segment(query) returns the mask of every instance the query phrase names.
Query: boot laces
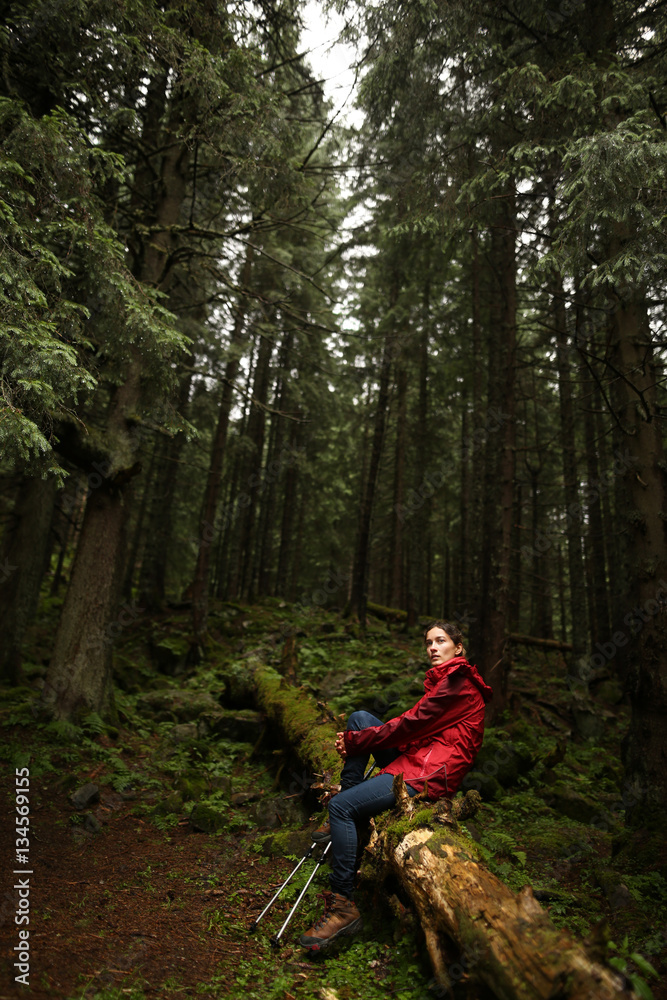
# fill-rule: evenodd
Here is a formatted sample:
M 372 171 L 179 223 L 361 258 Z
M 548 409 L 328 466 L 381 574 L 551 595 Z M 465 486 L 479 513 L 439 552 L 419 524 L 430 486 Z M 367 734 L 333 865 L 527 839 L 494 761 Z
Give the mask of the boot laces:
M 316 895 L 324 900 L 324 911 L 320 917 L 313 926 L 313 929 L 318 929 L 325 924 L 334 908 L 335 908 L 335 902 L 334 893 L 330 891 L 321 892 Z

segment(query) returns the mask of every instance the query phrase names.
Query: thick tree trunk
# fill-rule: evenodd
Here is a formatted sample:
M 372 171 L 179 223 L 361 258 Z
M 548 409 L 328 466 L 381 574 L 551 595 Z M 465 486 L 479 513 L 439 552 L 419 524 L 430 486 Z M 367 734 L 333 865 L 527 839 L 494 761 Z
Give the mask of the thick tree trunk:
M 46 479 L 28 478 L 23 481 L 17 497 L 12 523 L 9 527 L 0 557 L 0 679 L 15 684 L 22 679 L 21 649 L 25 631 L 37 608 L 41 584 L 47 565 L 49 542 L 56 492 L 56 481 L 52 476 Z
M 117 556 L 125 550 L 125 509 L 113 484 L 104 484 L 91 491 L 85 510 L 84 520 L 67 593 L 42 696 L 42 703 L 45 710 L 56 718 L 76 721 L 90 712 L 108 714 L 112 709 L 112 666 L 111 657 L 113 640 L 140 614 L 141 609 L 131 605 L 117 613 L 123 561 Z
M 617 291 L 611 334 L 610 360 L 614 369 L 619 423 L 624 432 L 618 446 L 631 453 L 631 466 L 616 474 L 624 501 L 617 513 L 621 529 L 622 558 L 618 570 L 626 585 L 626 608 L 608 645 L 625 653 L 625 678 L 632 711 L 625 756 L 626 780 L 633 792 L 627 813 L 628 820 L 638 826 L 663 825 L 667 817 L 667 566 L 665 457 L 661 433 L 661 416 L 656 403 L 656 386 L 661 384 L 663 374 L 652 350 L 646 303 L 641 290 L 620 287 Z
M 456 813 L 466 816 L 474 812 L 473 791 L 453 807 L 446 799 L 427 809 L 409 799 L 401 775 L 394 781 L 400 806 L 378 824 L 380 832 L 373 834 L 368 848 L 375 860 L 396 878 L 418 914 L 425 936 L 427 948 L 439 986 L 449 990 L 464 972 L 474 983 L 485 985 L 498 1000 L 548 1000 L 560 995 L 571 1000 L 629 1000 L 635 995 L 623 988 L 623 977 L 602 964 L 564 931 L 556 928 L 527 885 L 516 895 L 477 860 L 475 843 L 461 834 L 456 825 Z M 451 942 L 455 944 L 455 960 L 451 956 Z
M 127 485 L 141 468 L 135 461 L 140 439 L 134 432 L 133 417 L 141 408 L 144 374 L 142 357 L 138 345 L 129 345 L 125 379 L 113 396 L 106 428 L 107 463 L 97 474 L 99 481 L 90 491 L 67 596 L 64 604 L 43 694 L 43 706 L 57 718 L 75 718 L 86 711 L 107 712 L 111 706 L 111 641 L 134 610 L 117 611 L 126 549 Z M 159 193 L 155 194 L 154 177 L 140 178 L 153 213 L 149 213 L 156 230 L 135 250 L 134 273 L 140 282 L 167 292 L 173 276 L 172 263 L 177 240 L 171 229 L 178 221 L 185 195 L 188 169 L 188 147 L 174 137 L 180 126 L 179 103 L 175 98 L 167 134 L 172 141 L 162 156 Z M 146 121 L 146 135 L 155 141 L 155 122 Z

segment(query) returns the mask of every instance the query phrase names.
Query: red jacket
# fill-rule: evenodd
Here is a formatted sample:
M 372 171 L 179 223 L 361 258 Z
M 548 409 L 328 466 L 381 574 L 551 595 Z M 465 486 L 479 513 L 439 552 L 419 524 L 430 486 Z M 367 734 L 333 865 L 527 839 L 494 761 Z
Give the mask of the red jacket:
M 458 789 L 465 775 L 471 768 L 482 743 L 484 728 L 484 705 L 492 698 L 492 690 L 482 679 L 475 666 L 470 665 L 464 657 L 457 657 L 431 668 L 425 674 L 424 695 L 411 709 L 382 725 L 357 731 L 346 730 L 344 737 L 346 752 L 353 755 L 394 747 L 401 751 L 400 756 L 379 773 L 403 774 L 405 781 L 421 792 L 427 781 L 429 799 L 435 800 L 444 796 L 452 797 Z

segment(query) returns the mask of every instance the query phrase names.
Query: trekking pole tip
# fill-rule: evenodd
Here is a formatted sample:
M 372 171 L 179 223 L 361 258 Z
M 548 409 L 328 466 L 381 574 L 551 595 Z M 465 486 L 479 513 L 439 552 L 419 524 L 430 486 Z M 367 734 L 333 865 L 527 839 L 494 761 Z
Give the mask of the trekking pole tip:
M 270 940 L 271 945 L 274 950 L 278 950 L 280 948 L 281 944 L 281 943 L 278 937 L 274 935 Z

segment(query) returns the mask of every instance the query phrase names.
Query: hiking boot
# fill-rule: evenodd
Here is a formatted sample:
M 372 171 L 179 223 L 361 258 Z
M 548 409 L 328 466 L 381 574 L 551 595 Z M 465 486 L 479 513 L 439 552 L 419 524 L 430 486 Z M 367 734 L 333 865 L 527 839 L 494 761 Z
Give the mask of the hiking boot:
M 312 833 L 311 837 L 313 842 L 324 845 L 330 842 L 330 824 L 328 820 L 326 820 Z
M 325 909 L 323 915 L 300 938 L 299 944 L 311 951 L 318 951 L 327 947 L 337 938 L 356 933 L 361 929 L 362 923 L 361 917 L 355 903 L 341 894 L 329 892 L 323 893 L 325 901 Z

